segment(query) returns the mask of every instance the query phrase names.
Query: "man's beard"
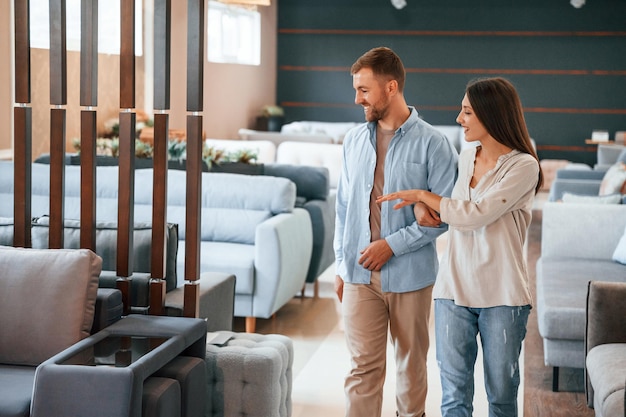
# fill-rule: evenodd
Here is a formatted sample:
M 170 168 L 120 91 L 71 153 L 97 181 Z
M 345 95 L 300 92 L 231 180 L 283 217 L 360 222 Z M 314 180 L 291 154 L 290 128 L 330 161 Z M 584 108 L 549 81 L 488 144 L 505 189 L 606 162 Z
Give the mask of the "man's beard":
M 367 122 L 372 122 L 377 121 L 383 118 L 387 115 L 389 107 L 389 101 L 386 96 L 385 99 L 380 101 L 377 105 L 370 105 L 369 111 L 365 115 Z

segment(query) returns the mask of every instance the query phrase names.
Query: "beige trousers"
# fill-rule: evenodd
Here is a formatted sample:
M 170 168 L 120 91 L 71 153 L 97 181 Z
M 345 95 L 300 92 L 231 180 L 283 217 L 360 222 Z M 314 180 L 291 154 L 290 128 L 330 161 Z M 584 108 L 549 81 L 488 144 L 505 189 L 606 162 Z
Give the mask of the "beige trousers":
M 395 350 L 396 374 L 396 404 L 400 417 L 420 417 L 424 416 L 427 387 L 426 359 L 429 343 L 429 325 L 432 297 L 432 286 L 416 291 L 404 293 L 382 293 L 379 272 L 373 272 L 370 285 L 348 283 L 344 284 L 342 308 L 347 345 L 351 358 L 351 369 L 345 381 L 346 405 L 346 417 L 381 417 L 383 386 L 386 373 L 386 350 L 389 330 L 391 342 Z

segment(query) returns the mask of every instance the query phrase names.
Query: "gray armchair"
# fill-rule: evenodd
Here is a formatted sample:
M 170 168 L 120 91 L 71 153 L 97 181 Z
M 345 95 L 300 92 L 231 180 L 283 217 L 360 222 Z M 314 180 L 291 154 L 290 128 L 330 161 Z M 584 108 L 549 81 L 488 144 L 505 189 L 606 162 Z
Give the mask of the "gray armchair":
M 28 249 L 0 246 L 0 365 L 0 417 L 51 416 L 183 416 L 203 416 L 205 400 L 195 387 L 206 387 L 205 349 L 207 324 L 201 319 L 131 315 L 115 321 L 105 317 L 95 319 L 97 307 L 98 282 L 103 260 L 93 252 L 85 249 Z M 118 290 L 107 290 L 109 302 L 121 299 L 112 296 Z M 103 330 L 91 335 L 92 328 L 104 325 Z
M 586 363 L 585 373 L 586 377 L 586 393 L 588 406 L 594 408 L 596 417 L 624 417 L 626 408 L 626 398 L 625 394 L 626 372 L 626 282 L 616 282 L 590 281 L 588 288 L 586 329 L 585 341 Z

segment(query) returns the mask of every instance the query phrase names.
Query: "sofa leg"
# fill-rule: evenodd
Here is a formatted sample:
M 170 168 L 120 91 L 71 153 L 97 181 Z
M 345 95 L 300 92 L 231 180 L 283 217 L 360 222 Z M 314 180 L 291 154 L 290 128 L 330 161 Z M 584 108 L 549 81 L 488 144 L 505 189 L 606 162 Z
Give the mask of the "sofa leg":
M 245 327 L 246 333 L 254 333 L 256 329 L 256 318 L 254 317 L 246 317 L 245 320 Z
M 316 279 L 314 282 L 314 297 L 315 299 L 319 298 L 319 281 Z
M 553 367 L 553 373 L 552 390 L 553 392 L 557 392 L 559 391 L 558 387 L 559 383 L 559 368 L 557 367 Z

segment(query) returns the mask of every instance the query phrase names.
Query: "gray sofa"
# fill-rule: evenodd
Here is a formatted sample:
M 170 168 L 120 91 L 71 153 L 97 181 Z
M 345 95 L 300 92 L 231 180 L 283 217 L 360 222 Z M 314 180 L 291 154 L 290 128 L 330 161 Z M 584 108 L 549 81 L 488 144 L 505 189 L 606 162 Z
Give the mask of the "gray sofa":
M 553 390 L 558 392 L 558 367 L 564 367 L 584 369 L 585 365 L 585 350 L 584 346 L 587 285 L 590 280 L 626 282 L 626 266 L 612 260 L 612 255 L 626 227 L 626 205 L 616 204 L 582 204 L 546 202 L 543 209 L 541 255 L 536 264 L 537 280 L 537 297 L 536 301 L 539 332 L 543 339 L 545 365 L 554 367 Z
M 51 250 L 29 249 L 0 246 L 0 332 L 2 339 L 0 350 L 0 414 L 4 417 L 22 416 L 141 416 L 146 407 L 158 410 L 154 415 L 185 416 L 201 416 L 204 410 L 204 397 L 188 398 L 184 383 L 206 384 L 205 357 L 206 326 L 203 320 L 197 319 L 132 315 L 121 319 L 117 317 L 109 326 L 92 335 L 96 313 L 98 282 L 103 260 L 90 250 Z M 136 349 L 140 345 L 148 348 L 140 358 Z M 144 341 L 149 338 L 153 343 L 147 347 Z M 115 361 L 111 367 L 108 361 Z
M 586 367 L 586 391 L 588 406 L 594 408 L 596 417 L 624 417 L 626 412 L 626 327 L 623 320 L 626 315 L 626 282 L 616 282 L 590 281 L 588 290 L 587 305 L 587 317 L 585 339 Z
M 616 146 L 608 148 L 613 151 L 612 158 L 609 159 L 605 156 L 601 164 L 596 164 L 595 169 L 571 169 L 565 168 L 557 170 L 553 181 L 550 188 L 548 199 L 550 201 L 560 201 L 565 193 L 570 193 L 580 195 L 598 196 L 602 181 L 608 169 L 612 165 L 619 161 L 626 164 L 626 149 Z M 626 203 L 626 194 L 623 198 L 623 203 Z M 602 155 L 599 149 L 598 154 L 599 159 Z
M 254 331 L 255 318 L 269 318 L 303 288 L 309 266 L 312 250 L 312 229 L 310 217 L 306 210 L 296 207 L 296 185 L 286 178 L 206 172 L 202 177 L 200 268 L 201 274 L 200 289 L 211 287 L 203 281 L 217 272 L 221 276 L 236 275 L 234 315 L 247 318 L 247 331 Z M 179 254 L 185 254 L 186 171 L 170 170 L 168 174 L 168 199 L 167 216 L 168 222 L 179 225 Z M 115 222 L 117 218 L 118 167 L 100 165 L 97 169 L 97 219 L 104 222 Z M 151 222 L 153 169 L 137 169 L 135 173 L 135 222 Z M 39 217 L 48 214 L 49 200 L 49 165 L 34 163 L 32 167 L 32 215 Z M 80 215 L 80 166 L 65 166 L 65 218 L 78 219 Z M 0 217 L 13 217 L 13 163 L 0 161 Z M 170 295 L 174 290 L 166 294 L 182 302 L 182 288 L 184 273 L 184 255 L 177 258 L 177 274 L 179 294 Z M 200 313 L 206 312 L 213 306 L 201 300 Z
M 314 296 L 318 297 L 318 285 L 317 278 L 330 266 L 335 262 L 333 244 L 335 220 L 335 194 L 330 194 L 330 187 L 329 170 L 325 167 L 285 164 L 265 164 L 263 174 L 268 176 L 283 177 L 293 181 L 296 186 L 296 206 L 303 208 L 308 211 L 312 224 L 312 254 L 305 282 L 314 284 Z

